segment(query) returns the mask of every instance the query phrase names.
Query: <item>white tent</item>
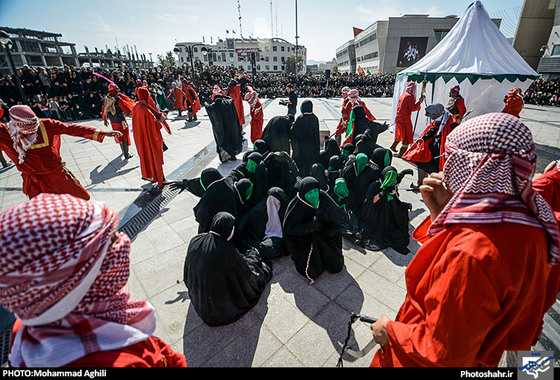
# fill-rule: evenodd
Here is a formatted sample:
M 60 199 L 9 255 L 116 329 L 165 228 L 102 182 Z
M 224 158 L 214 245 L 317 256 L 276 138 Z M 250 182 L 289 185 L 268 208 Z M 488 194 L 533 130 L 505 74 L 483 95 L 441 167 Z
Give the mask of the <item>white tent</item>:
M 516 86 L 525 91 L 538 75 L 515 50 L 491 19 L 480 1 L 475 1 L 443 39 L 427 54 L 415 64 L 397 74 L 395 85 L 391 118 L 393 123 L 399 97 L 404 93 L 407 81 L 417 81 L 417 100 L 422 92 L 422 82 L 426 80 L 425 95 L 426 99 L 418 115 L 415 137 L 422 133 L 427 124 L 424 109 L 426 105 L 440 103 L 445 106 L 449 99 L 449 89 L 458 84 L 461 89 L 460 93 L 465 99 L 467 111 L 472 110 L 468 118 L 491 112 L 500 112 L 504 105 L 503 100 L 509 89 Z M 412 123 L 416 122 L 417 112 L 412 114 Z M 394 131 L 394 123 L 389 130 Z

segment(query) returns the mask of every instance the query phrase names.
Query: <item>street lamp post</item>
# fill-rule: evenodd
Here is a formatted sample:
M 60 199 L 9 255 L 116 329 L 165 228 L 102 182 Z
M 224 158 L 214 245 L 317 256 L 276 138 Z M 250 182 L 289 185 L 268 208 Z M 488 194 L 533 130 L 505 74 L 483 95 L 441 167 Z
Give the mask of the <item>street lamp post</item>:
M 185 45 L 185 48 L 188 54 L 191 66 L 192 73 L 193 77 L 193 81 L 195 76 L 195 71 L 193 57 L 193 47 L 198 46 L 202 46 L 201 51 L 204 57 L 208 54 L 208 50 L 204 44 L 193 44 L 191 45 Z M 175 48 L 174 51 L 177 55 L 181 52 L 178 48 Z
M 17 74 L 13 59 L 11 55 L 10 50 L 13 44 L 13 43 L 6 32 L 0 29 L 0 45 L 3 46 L 7 56 L 10 67 L 11 72 L 13 77 L 14 77 L 22 100 L 22 104 L 27 104 L 27 99 L 25 95 L 21 81 Z

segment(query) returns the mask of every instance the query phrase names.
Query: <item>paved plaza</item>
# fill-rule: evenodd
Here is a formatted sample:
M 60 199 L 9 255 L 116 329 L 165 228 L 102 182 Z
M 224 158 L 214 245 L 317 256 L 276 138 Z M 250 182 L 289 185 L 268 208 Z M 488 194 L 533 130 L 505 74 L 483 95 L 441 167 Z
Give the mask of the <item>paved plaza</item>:
M 118 213 L 121 219 L 120 230 L 127 233 L 133 240 L 131 255 L 131 274 L 128 286 L 133 298 L 145 298 L 155 306 L 157 318 L 156 335 L 184 354 L 190 367 L 336 367 L 340 353 L 340 343 L 346 339 L 351 312 L 377 317 L 384 313 L 393 319 L 405 296 L 406 290 L 404 271 L 420 245 L 411 239 L 409 255 L 402 255 L 391 249 L 380 251 L 367 251 L 344 240 L 345 268 L 338 274 L 323 273 L 313 284 L 297 273 L 291 259 L 286 257 L 273 261 L 273 277 L 256 306 L 240 320 L 230 325 L 219 327 L 210 327 L 204 324 L 190 304 L 187 290 L 183 282 L 183 266 L 189 241 L 196 235 L 198 226 L 191 211 L 199 199 L 186 191 L 181 193 L 167 189 L 162 192 L 150 192 L 151 185 L 141 179 L 139 160 L 133 147 L 134 158 L 124 161 L 118 145 L 108 137 L 103 143 L 63 135 L 61 153 L 68 167 L 95 199 L 103 201 Z M 220 163 L 215 152 L 211 124 L 203 108 L 195 122 L 187 122 L 186 116 L 178 117 L 174 110 L 167 116 L 173 135 L 164 134 L 165 143 L 169 148 L 164 154 L 166 179 L 195 178 L 205 167 L 216 167 L 225 175 L 242 161 Z M 520 117 L 531 130 L 538 149 L 538 173 L 551 161 L 560 158 L 560 108 L 526 105 Z M 412 168 L 415 176 L 406 176 L 399 187 L 401 199 L 412 204 L 410 215 L 410 232 L 428 215 L 419 193 L 411 190 L 410 183 L 416 179 L 416 170 L 412 165 L 395 157 L 392 164 L 399 170 Z M 16 167 L 0 170 L 0 210 L 28 200 L 21 190 L 21 177 Z M 340 113 L 341 99 L 323 99 L 313 98 L 314 110 L 325 132 L 334 132 Z M 392 98 L 365 98 L 366 104 L 379 121 L 390 121 Z M 356 349 L 364 347 L 372 338 L 368 324 L 357 322 L 353 325 L 349 348 Z M 286 108 L 277 100 L 263 99 L 265 125 L 270 117 L 286 114 Z M 369 365 L 374 351 L 359 359 L 344 355 L 344 367 L 364 367 Z M 380 135 L 378 143 L 386 147 L 392 143 L 393 134 L 388 131 Z M 106 130 L 101 119 L 80 122 Z M 548 315 L 549 324 L 555 324 L 554 316 Z M 251 142 L 245 142 L 244 149 L 251 150 Z M 245 128 L 249 136 L 248 116 Z

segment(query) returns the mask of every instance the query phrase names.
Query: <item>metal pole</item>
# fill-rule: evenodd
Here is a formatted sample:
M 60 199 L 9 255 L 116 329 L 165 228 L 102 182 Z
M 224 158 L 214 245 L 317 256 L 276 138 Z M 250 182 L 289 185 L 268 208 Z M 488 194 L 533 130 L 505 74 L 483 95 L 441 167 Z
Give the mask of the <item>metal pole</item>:
M 295 19 L 296 37 L 295 35 L 296 42 L 296 46 L 295 73 L 295 78 L 297 82 L 298 63 L 298 55 L 299 51 L 298 42 L 299 37 L 298 34 L 298 28 L 297 9 L 297 0 L 295 0 Z

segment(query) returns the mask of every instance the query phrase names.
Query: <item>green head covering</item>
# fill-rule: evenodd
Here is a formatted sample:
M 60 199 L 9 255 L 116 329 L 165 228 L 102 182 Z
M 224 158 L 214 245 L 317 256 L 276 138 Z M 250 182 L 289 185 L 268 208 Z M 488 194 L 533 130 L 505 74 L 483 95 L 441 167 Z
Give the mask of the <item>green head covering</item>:
M 339 203 L 342 199 L 348 198 L 349 193 L 346 182 L 343 178 L 338 178 L 335 182 L 333 189 L 334 194 L 338 195 L 338 199 Z M 342 208 L 345 205 L 341 205 Z
M 257 166 L 258 168 L 258 163 L 249 158 L 246 165 L 248 171 L 253 174 L 255 173 Z
M 392 160 L 392 153 L 388 150 L 387 150 L 384 157 L 384 162 L 385 166 L 389 166 L 391 164 Z
M 298 196 L 303 200 L 307 202 L 315 209 L 317 209 L 319 205 L 320 195 L 319 186 L 319 182 L 314 178 L 309 176 L 302 179 L 298 192 Z
M 354 122 L 356 118 L 356 116 L 354 110 L 352 110 L 349 117 L 349 120 L 345 135 L 345 137 L 347 137 L 351 135 L 353 131 L 354 126 Z
M 249 200 L 252 194 L 254 185 L 252 183 L 246 191 L 246 196 L 245 200 Z
M 394 187 L 397 183 L 397 178 L 398 174 L 397 174 L 396 170 L 392 169 L 393 170 L 388 170 L 385 174 L 383 178 L 383 183 L 382 181 L 381 189 L 386 189 L 392 187 Z M 392 200 L 393 196 L 389 194 L 387 196 L 388 200 Z
M 317 209 L 319 204 L 319 188 L 315 188 L 305 193 L 304 197 L 311 205 L 314 209 Z
M 360 175 L 361 173 L 365 168 L 369 160 L 368 156 L 367 155 L 363 153 L 359 153 L 356 157 L 356 163 L 355 161 L 356 167 L 356 171 L 357 175 Z

